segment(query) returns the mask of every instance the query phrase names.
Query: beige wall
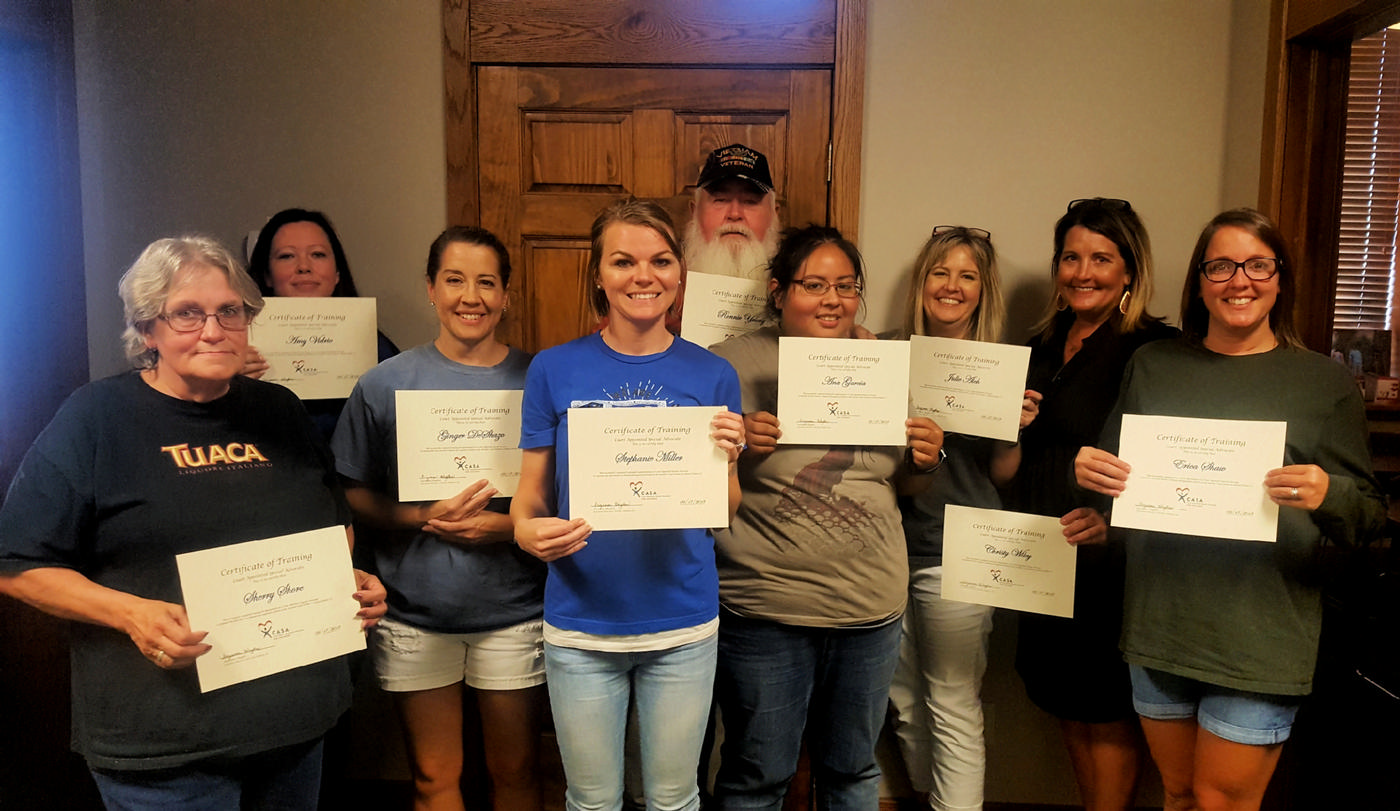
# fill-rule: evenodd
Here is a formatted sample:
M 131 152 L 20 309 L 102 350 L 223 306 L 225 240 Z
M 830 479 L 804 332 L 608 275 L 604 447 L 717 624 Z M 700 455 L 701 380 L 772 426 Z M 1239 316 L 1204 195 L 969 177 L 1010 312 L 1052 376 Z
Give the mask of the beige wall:
M 135 3 L 74 0 L 91 373 L 96 378 L 125 368 L 116 337 L 121 330 L 116 281 L 122 271 L 152 239 L 193 231 L 209 234 L 235 246 L 279 209 L 295 206 L 325 210 L 338 229 L 361 293 L 378 297 L 383 330 L 402 347 L 419 344 L 437 333 L 421 282 L 427 246 L 446 224 L 440 4 L 432 0 L 370 2 L 163 0 Z
M 866 324 L 893 326 L 912 259 L 931 226 L 948 223 L 987 227 L 999 249 L 1018 330 L 1032 319 L 1045 299 L 1052 224 L 1072 197 L 1112 196 L 1130 199 L 1149 225 L 1160 270 L 1154 312 L 1175 317 L 1185 260 L 1200 226 L 1221 208 L 1256 202 L 1268 0 L 872 0 L 870 5 L 861 241 L 872 274 Z M 426 246 L 445 224 L 440 13 L 437 1 L 370 2 L 161 0 L 136 4 L 74 0 L 91 361 L 93 377 L 121 369 L 116 277 L 143 246 L 158 236 L 198 230 L 234 243 L 279 208 L 295 205 L 324 209 L 337 224 L 363 293 L 379 297 L 382 328 L 404 348 L 430 339 L 435 329 L 418 280 Z M 1027 705 L 1011 666 L 1013 614 L 1000 612 L 987 686 L 990 761 L 988 799 L 1072 803 L 1076 798 L 1054 725 Z
M 992 232 L 1012 308 L 1011 340 L 1020 342 L 1048 299 L 1053 225 L 1071 199 L 1096 196 L 1127 198 L 1142 215 L 1153 240 L 1157 290 L 1151 312 L 1176 320 L 1186 261 L 1201 226 L 1222 208 L 1256 204 L 1268 16 L 1268 0 L 979 0 L 872 0 L 870 11 L 860 245 L 870 272 L 866 322 L 891 327 L 901 320 L 913 258 L 935 224 L 977 225 Z M 988 800 L 1075 804 L 1077 797 L 1056 724 L 1029 704 L 1013 668 L 1015 613 L 998 611 L 984 696 L 988 727 Z

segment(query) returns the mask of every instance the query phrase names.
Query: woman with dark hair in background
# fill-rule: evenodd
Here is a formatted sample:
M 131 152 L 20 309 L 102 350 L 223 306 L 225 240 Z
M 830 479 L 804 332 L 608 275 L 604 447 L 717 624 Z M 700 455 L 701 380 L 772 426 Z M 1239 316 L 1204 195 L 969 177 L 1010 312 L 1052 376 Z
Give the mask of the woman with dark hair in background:
M 263 226 L 250 253 L 248 271 L 264 296 L 309 297 L 359 297 L 344 250 L 336 232 L 326 215 L 318 211 L 292 208 L 278 212 Z M 307 410 L 328 441 L 331 437 L 345 400 L 336 398 L 306 401 Z M 244 374 L 260 378 L 269 365 L 256 348 L 249 346 Z M 382 332 L 377 332 L 377 356 L 380 363 L 400 351 Z
M 1237 209 L 1219 214 L 1203 230 L 1192 254 L 1182 296 L 1183 339 L 1144 346 L 1129 362 L 1121 395 L 1096 447 L 1083 447 L 1074 465 L 1079 486 L 1116 498 L 1131 475 L 1130 467 L 1115 455 L 1123 413 L 1287 423 L 1283 465 L 1266 473 L 1260 485 L 1279 510 L 1275 544 L 1127 529 L 1126 602 L 1121 646 L 1131 670 L 1133 698 L 1150 750 L 1162 776 L 1168 811 L 1248 811 L 1259 807 L 1302 698 L 1311 691 L 1323 610 L 1315 556 L 1324 540 L 1350 546 L 1378 536 L 1385 522 L 1385 499 L 1371 470 L 1365 410 L 1353 379 L 1342 365 L 1304 348 L 1291 323 L 1297 271 L 1278 227 L 1254 209 Z
M 854 447 L 777 444 L 782 431 L 777 413 L 779 337 L 853 338 L 864 277 L 859 251 L 834 228 L 814 225 L 786 232 L 769 267 L 768 310 L 777 323 L 712 347 L 739 371 L 748 446 L 739 459 L 739 482 L 745 496 L 730 527 L 717 533 L 720 580 L 720 659 L 715 688 L 725 735 L 714 797 L 721 808 L 779 809 L 796 769 L 804 732 L 811 755 L 817 806 L 832 811 L 870 811 L 878 805 L 879 770 L 874 746 L 885 717 L 909 580 L 895 486 L 920 486 L 939 465 L 943 432 L 926 417 L 906 421 L 907 446 Z
M 377 529 L 365 543 L 389 592 L 387 615 L 370 643 L 380 686 L 393 695 L 405 731 L 419 811 L 462 810 L 464 684 L 474 689 L 479 713 L 495 811 L 539 811 L 541 798 L 537 776 L 545 678 L 541 620 L 545 567 L 514 544 L 509 503 L 488 480 L 476 481 L 451 498 L 433 502 L 399 502 L 396 392 L 408 390 L 522 390 L 531 356 L 497 341 L 494 332 L 509 305 L 510 257 L 500 240 L 484 229 L 455 226 L 444 231 L 430 246 L 426 268 L 426 292 L 441 325 L 437 339 L 387 360 L 362 376 L 347 402 L 331 445 L 356 519 Z
M 517 543 L 549 564 L 544 611 L 545 654 L 550 698 L 567 784 L 565 804 L 570 811 L 620 808 L 624 790 L 624 733 L 630 704 L 635 706 L 647 807 L 691 811 L 699 806 L 697 764 L 711 704 L 715 662 L 718 602 L 713 536 L 706 528 L 594 531 L 582 518 L 570 517 L 569 444 L 570 407 L 713 406 L 712 439 L 728 458 L 728 506 L 731 517 L 740 497 L 733 467 L 744 441 L 737 378 L 729 363 L 667 331 L 666 319 L 675 306 L 682 281 L 682 255 L 669 214 L 653 201 L 623 200 L 607 206 L 594 220 L 588 267 L 592 307 L 607 323 L 597 332 L 539 353 L 530 367 L 525 386 L 521 439 L 523 452 L 520 482 L 511 507 Z
M 1055 226 L 1051 273 L 1053 294 L 1032 347 L 1027 387 L 1043 396 L 1038 417 L 1022 434 L 1022 463 L 1008 495 L 1008 509 L 1061 518 L 1067 541 L 1078 546 L 1073 619 L 1030 613 L 1020 613 L 1016 665 L 1033 703 L 1058 718 L 1086 811 L 1121 811 L 1131 807 L 1142 760 L 1141 736 L 1134 719 L 1127 669 L 1117 646 L 1122 613 L 1123 556 L 1120 544 L 1107 543 L 1106 521 L 1096 508 L 1100 498 L 1081 492 L 1072 482 L 1074 457 L 1081 446 L 1095 444 L 1118 392 L 1124 366 L 1139 346 L 1177 333 L 1147 311 L 1153 292 L 1153 266 L 1149 238 L 1142 221 L 1127 201 L 1105 197 L 1073 201 Z
M 212 649 L 204 640 L 208 629 L 190 628 L 176 564 L 176 555 L 329 527 L 349 527 L 350 514 L 335 478 L 329 451 L 290 390 L 241 376 L 249 323 L 264 303 L 255 285 L 225 248 L 206 238 L 188 237 L 152 242 L 123 276 L 119 285 L 125 316 L 124 344 L 136 370 L 87 384 L 70 397 L 27 453 L 0 512 L 0 591 L 70 621 L 74 748 L 85 758 L 109 809 L 314 809 L 318 802 L 323 736 L 351 702 L 349 671 L 342 656 L 202 693 L 193 664 Z M 374 576 L 355 571 L 361 623 L 368 628 L 384 611 L 385 591 Z

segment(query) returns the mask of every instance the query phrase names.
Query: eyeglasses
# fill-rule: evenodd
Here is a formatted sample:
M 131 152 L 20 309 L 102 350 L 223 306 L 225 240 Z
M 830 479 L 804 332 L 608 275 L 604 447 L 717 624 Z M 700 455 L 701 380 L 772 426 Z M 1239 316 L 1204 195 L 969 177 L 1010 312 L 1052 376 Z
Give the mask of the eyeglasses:
M 829 289 L 834 288 L 838 296 L 844 298 L 858 298 L 862 290 L 862 284 L 855 282 L 839 282 L 834 284 L 822 279 L 798 279 L 790 283 L 800 287 L 806 294 L 814 296 L 824 296 Z
M 172 313 L 161 313 L 156 317 L 166 322 L 175 332 L 186 333 L 202 331 L 210 318 L 215 318 L 222 329 L 230 331 L 244 331 L 251 321 L 251 315 L 247 307 L 242 305 L 222 307 L 214 313 L 206 313 L 196 308 L 183 309 Z
M 980 239 L 990 241 L 991 235 L 989 231 L 980 228 L 948 225 L 939 225 L 934 228 L 931 235 L 935 237 L 947 234 L 963 235 Z
M 1126 212 L 1133 212 L 1130 202 L 1122 199 L 1097 197 L 1071 200 L 1066 209 L 1067 213 L 1079 207 L 1087 205 L 1100 207 L 1113 210 L 1122 210 Z
M 1247 278 L 1256 281 L 1266 281 L 1276 274 L 1280 263 L 1278 259 L 1271 257 L 1255 257 L 1240 263 L 1227 259 L 1218 259 L 1201 262 L 1199 269 L 1209 281 L 1220 283 L 1230 281 L 1239 270 L 1243 270 Z

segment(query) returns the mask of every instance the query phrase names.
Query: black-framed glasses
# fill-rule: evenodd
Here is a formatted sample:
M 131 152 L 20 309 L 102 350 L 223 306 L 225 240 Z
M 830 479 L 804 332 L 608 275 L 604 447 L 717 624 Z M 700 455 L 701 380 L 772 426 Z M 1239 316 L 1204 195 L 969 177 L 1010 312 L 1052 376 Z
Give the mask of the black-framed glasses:
M 1066 209 L 1067 213 L 1079 207 L 1089 205 L 1114 210 L 1121 210 L 1127 212 L 1134 211 L 1129 201 L 1122 199 L 1097 197 L 1095 198 L 1083 198 L 1070 201 Z
M 806 294 L 814 296 L 823 296 L 829 290 L 834 288 L 838 296 L 844 298 L 858 298 L 862 291 L 862 285 L 857 282 L 845 282 L 831 283 L 823 279 L 797 279 L 790 283 L 796 285 Z
M 169 313 L 161 313 L 157 317 L 167 323 L 174 331 L 184 333 L 194 332 L 203 330 L 209 318 L 215 318 L 222 329 L 230 331 L 241 331 L 247 329 L 251 320 L 250 310 L 245 305 L 230 305 L 219 309 L 213 313 L 206 313 L 197 308 L 188 308 Z
M 1273 257 L 1256 257 L 1241 262 L 1225 259 L 1208 260 L 1200 264 L 1199 269 L 1206 278 L 1213 282 L 1222 283 L 1231 280 L 1239 270 L 1243 270 L 1248 279 L 1256 281 L 1267 281 L 1277 273 L 1280 263 L 1278 259 Z
M 947 234 L 963 235 L 971 237 L 979 238 L 983 240 L 990 241 L 991 237 L 991 232 L 981 228 L 950 225 L 940 225 L 933 228 L 931 236 L 935 237 Z

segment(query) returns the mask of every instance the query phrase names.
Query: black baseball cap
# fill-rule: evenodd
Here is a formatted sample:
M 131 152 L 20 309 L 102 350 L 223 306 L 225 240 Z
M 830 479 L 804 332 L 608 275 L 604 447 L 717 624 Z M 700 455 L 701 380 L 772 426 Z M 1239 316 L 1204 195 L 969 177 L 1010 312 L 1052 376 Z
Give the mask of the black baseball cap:
M 758 186 L 764 193 L 772 193 L 774 189 L 766 157 L 762 153 L 738 143 L 714 149 L 707 159 L 701 171 L 697 184 L 701 188 L 708 188 L 719 182 L 733 178 L 741 179 Z

